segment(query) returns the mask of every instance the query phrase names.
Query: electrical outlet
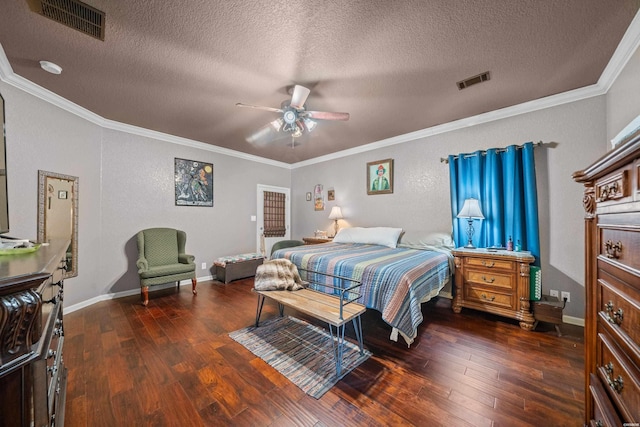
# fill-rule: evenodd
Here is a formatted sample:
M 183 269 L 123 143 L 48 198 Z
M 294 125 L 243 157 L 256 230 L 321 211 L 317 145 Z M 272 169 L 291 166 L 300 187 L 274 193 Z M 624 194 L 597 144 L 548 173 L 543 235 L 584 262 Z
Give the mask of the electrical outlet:
M 206 262 L 203 262 L 202 265 L 201 269 L 202 268 L 204 271 L 207 267 L 207 266 Z
M 570 302 L 570 292 L 562 291 L 561 294 L 561 298 L 564 302 L 565 297 L 567 302 Z
M 548 291 L 551 292 L 548 294 L 552 297 L 556 297 L 557 298 L 559 297 L 558 290 L 552 290 Z

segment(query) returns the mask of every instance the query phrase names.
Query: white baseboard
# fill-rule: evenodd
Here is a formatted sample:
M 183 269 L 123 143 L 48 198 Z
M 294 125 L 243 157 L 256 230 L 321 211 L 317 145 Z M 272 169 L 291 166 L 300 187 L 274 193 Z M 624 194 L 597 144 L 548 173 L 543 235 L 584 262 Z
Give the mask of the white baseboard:
M 139 288 L 129 290 L 113 293 L 98 296 L 67 307 L 65 305 L 64 310 L 65 314 L 70 313 L 103 301 L 121 298 L 136 295 L 140 295 L 140 288 Z M 168 284 L 153 286 L 153 290 L 167 289 L 176 286 L 172 283 L 168 283 Z M 198 277 L 196 281 L 200 282 L 213 280 L 213 276 L 209 275 L 204 277 Z M 180 286 L 191 285 L 191 280 L 184 280 L 180 282 Z
M 574 316 L 563 315 L 563 323 L 584 327 L 585 325 L 585 320 L 582 318 L 572 317 Z

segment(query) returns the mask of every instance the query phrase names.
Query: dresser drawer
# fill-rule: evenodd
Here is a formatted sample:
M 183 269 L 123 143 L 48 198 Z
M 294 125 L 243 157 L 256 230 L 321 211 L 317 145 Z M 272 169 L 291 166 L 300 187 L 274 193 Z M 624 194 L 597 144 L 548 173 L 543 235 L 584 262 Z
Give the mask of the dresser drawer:
M 617 427 L 622 425 L 622 423 L 600 380 L 594 375 L 590 373 L 589 388 L 594 405 L 594 416 L 589 426 L 596 427 Z
M 477 284 L 483 286 L 490 286 L 498 288 L 502 291 L 513 291 L 515 282 L 513 274 L 505 273 L 497 271 L 482 271 L 470 269 L 465 271 L 465 278 L 468 283 L 472 284 Z
M 484 269 L 498 269 L 510 271 L 515 271 L 515 264 L 513 261 L 501 259 L 488 259 L 484 258 L 467 257 L 465 260 L 465 264 L 470 267 L 475 266 L 481 267 Z
M 598 281 L 598 314 L 601 319 L 611 330 L 612 335 L 616 336 L 618 341 L 625 347 L 625 350 L 636 364 L 640 367 L 640 293 L 633 288 L 626 286 L 616 277 L 611 275 L 604 269 L 600 271 L 600 278 Z
M 502 293 L 490 288 L 470 285 L 465 287 L 465 301 L 479 303 L 483 305 L 487 305 L 506 308 L 506 309 L 515 310 L 516 306 L 515 295 L 511 293 Z
M 598 368 L 598 376 L 603 383 L 620 414 L 625 422 L 640 422 L 640 375 L 634 364 L 630 362 L 613 341 L 606 333 L 599 332 L 597 337 L 596 350 L 596 361 Z
M 640 272 L 640 225 L 640 215 L 636 213 L 626 213 L 624 214 L 615 214 L 601 215 L 598 220 L 599 240 L 598 253 L 599 257 Z

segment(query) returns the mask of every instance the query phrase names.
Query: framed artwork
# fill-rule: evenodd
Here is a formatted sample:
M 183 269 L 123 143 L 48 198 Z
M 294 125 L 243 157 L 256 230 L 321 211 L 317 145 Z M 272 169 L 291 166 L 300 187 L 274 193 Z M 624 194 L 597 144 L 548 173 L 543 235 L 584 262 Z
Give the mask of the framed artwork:
M 190 160 L 175 158 L 175 206 L 200 206 L 213 207 L 213 164 Z
M 393 159 L 386 159 L 384 160 L 376 161 L 367 163 L 367 193 L 368 195 L 393 193 Z
M 312 194 L 311 192 L 307 192 L 306 195 L 306 201 L 311 201 L 312 199 Z
M 323 187 L 321 184 L 317 184 L 314 188 L 314 210 L 316 211 L 320 211 L 324 210 L 324 200 Z
M 332 189 L 327 191 L 327 197 L 328 201 L 334 201 L 335 199 L 335 191 Z

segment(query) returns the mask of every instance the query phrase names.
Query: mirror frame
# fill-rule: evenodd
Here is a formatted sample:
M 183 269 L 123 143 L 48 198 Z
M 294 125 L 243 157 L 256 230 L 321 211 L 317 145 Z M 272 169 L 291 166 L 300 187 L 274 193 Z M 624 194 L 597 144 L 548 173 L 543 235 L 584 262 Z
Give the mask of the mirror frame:
M 71 238 L 72 256 L 72 261 L 71 266 L 67 265 L 67 270 L 64 276 L 65 278 L 78 276 L 78 211 L 79 181 L 78 177 L 51 172 L 40 170 L 38 172 L 38 229 L 37 233 L 39 242 L 44 242 L 46 221 L 45 215 L 46 197 L 46 182 L 48 177 L 52 178 L 70 181 L 73 183 L 71 193 L 73 210 L 72 217 L 72 234 Z

